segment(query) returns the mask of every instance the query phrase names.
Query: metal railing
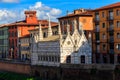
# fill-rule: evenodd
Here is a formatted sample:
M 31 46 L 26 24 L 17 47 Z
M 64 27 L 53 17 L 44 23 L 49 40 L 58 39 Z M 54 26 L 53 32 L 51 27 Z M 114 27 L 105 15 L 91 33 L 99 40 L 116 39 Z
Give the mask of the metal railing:
M 115 18 L 113 16 L 109 16 L 108 15 L 107 20 L 113 20 Z

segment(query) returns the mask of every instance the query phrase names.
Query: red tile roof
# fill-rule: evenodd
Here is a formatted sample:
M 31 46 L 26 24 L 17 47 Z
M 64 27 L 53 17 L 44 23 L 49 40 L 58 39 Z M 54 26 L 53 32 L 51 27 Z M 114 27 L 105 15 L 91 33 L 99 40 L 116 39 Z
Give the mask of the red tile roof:
M 48 20 L 38 20 L 38 23 L 26 23 L 24 19 L 23 21 L 20 21 L 13 23 L 1 25 L 1 27 L 9 26 L 7 27 L 12 26 L 31 26 L 29 25 L 34 26 L 38 26 L 40 21 L 41 25 L 48 25 Z M 51 22 L 51 26 L 55 26 L 59 24 L 56 22 Z
M 120 7 L 120 2 L 116 2 L 118 3 L 111 4 L 106 6 L 104 6 L 100 8 L 95 9 L 94 11 L 98 10 L 102 10 L 111 8 Z
M 29 30 L 30 31 L 36 31 L 40 29 L 38 28 Z M 48 28 L 48 26 L 42 26 L 41 25 L 42 29 Z M 57 27 L 57 25 L 55 26 L 51 26 L 53 29 L 53 27 Z
M 25 11 L 25 14 L 34 13 L 36 13 L 36 11 Z
M 92 10 L 88 11 L 82 12 L 78 14 L 71 13 L 73 14 L 69 14 L 65 16 L 58 18 L 58 19 L 71 17 L 80 16 L 92 16 Z

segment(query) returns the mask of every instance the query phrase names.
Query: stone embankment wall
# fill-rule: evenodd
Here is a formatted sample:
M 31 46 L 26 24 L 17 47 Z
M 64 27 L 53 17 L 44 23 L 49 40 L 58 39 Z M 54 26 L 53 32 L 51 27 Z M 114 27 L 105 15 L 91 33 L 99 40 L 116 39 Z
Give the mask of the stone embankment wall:
M 26 74 L 30 75 L 31 73 L 31 68 L 29 64 L 28 63 L 14 62 L 10 62 L 0 61 L 0 71 L 8 71 L 22 74 Z
M 39 76 L 45 79 L 56 80 L 120 80 L 119 75 L 119 73 L 115 74 L 115 65 L 105 64 L 107 65 L 103 64 L 104 65 L 100 64 L 102 65 L 95 64 L 89 65 L 79 65 L 65 64 L 61 64 L 61 66 L 59 67 L 54 67 L 38 66 L 32 66 L 32 71 L 33 75 L 38 76 Z
M 99 64 L 98 66 L 98 64 L 84 65 L 86 64 L 82 65 L 64 64 L 60 64 L 62 65 L 60 67 L 44 66 L 31 66 L 31 65 L 27 63 L 13 62 L 5 62 L 0 61 L 0 70 L 4 71 L 8 71 L 18 73 L 31 75 L 40 77 L 44 79 L 55 80 L 120 80 L 120 65 L 116 65 L 104 64 Z

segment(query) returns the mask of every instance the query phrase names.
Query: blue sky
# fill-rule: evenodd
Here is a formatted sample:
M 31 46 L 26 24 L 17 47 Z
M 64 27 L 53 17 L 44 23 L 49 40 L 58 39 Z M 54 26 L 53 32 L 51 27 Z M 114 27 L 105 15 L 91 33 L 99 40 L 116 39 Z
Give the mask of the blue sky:
M 55 21 L 57 17 L 59 17 L 65 15 L 67 10 L 70 12 L 71 12 L 75 9 L 84 8 L 88 8 L 93 9 L 97 8 L 110 4 L 115 3 L 120 1 L 118 0 L 0 0 L 0 23 L 8 23 L 13 22 L 19 20 L 23 20 L 24 18 L 24 11 L 27 10 L 35 10 L 39 13 L 37 15 L 39 19 L 47 19 L 46 15 L 44 14 L 49 13 L 51 16 L 51 20 Z M 52 13 L 53 12 L 55 13 Z

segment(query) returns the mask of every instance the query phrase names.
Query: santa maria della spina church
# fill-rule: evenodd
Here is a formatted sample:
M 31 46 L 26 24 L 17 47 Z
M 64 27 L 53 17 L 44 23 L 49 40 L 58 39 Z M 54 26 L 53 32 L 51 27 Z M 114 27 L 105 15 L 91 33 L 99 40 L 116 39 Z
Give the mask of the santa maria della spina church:
M 39 28 L 37 34 L 39 35 L 37 35 L 31 31 L 32 32 L 30 32 L 32 36 L 31 36 L 30 40 L 31 46 L 31 51 L 30 49 L 31 55 L 31 63 L 32 65 L 36 65 L 53 66 L 60 66 L 61 63 L 66 64 L 66 63 L 73 64 L 91 64 L 92 58 L 92 53 L 90 45 L 91 45 L 90 41 L 88 41 L 84 34 L 83 30 L 82 29 L 82 24 L 79 23 L 79 25 L 80 29 L 78 31 L 77 26 L 78 28 L 76 20 L 74 20 L 73 23 L 74 30 L 72 34 L 71 33 L 69 29 L 70 29 L 70 27 L 68 23 L 66 29 L 67 29 L 67 33 L 66 34 L 62 34 L 61 31 L 60 25 L 59 23 L 58 30 L 58 34 L 54 35 L 53 34 L 53 29 L 51 28 L 51 24 L 49 20 L 49 23 L 47 33 L 47 37 L 43 37 L 43 31 L 41 27 L 41 23 L 39 23 Z

